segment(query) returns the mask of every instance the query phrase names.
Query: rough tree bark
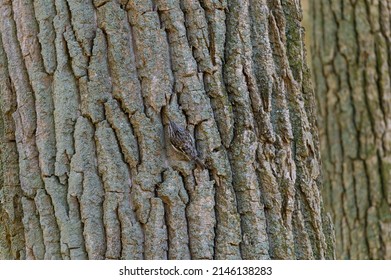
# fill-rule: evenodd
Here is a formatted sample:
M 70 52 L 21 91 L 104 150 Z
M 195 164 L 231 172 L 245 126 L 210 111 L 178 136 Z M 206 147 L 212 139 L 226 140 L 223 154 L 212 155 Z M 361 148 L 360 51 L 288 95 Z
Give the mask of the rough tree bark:
M 391 50 L 391 2 L 386 0 L 381 1 L 347 1 L 331 0 L 329 1 L 311 1 L 312 5 L 313 38 L 312 57 L 320 121 L 320 135 L 322 150 L 322 159 L 324 163 L 325 193 L 325 206 L 332 212 L 336 233 L 336 258 L 347 259 L 391 259 L 391 89 L 390 84 Z
M 2 0 L 0 6 L 0 79 L 2 124 L 1 137 L 2 172 L 0 226 L 0 259 L 291 259 L 334 258 L 332 222 L 322 206 L 318 139 L 315 121 L 315 102 L 304 54 L 301 7 L 298 1 L 262 1 L 162 0 L 148 1 L 14 0 Z M 174 151 L 168 143 L 168 117 L 186 128 L 195 135 L 198 152 L 209 168 L 202 170 Z

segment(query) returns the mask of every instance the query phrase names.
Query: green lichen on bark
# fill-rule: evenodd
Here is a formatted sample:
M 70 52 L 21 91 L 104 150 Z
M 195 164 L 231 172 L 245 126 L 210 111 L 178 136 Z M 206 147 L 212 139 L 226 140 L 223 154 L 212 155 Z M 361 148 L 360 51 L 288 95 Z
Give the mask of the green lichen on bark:
M 20 201 L 22 194 L 20 187 L 17 150 L 15 142 L 15 126 L 12 115 L 16 108 L 16 98 L 14 93 L 11 88 L 11 84 L 9 80 L 8 65 L 6 56 L 3 47 L 2 40 L 0 36 L 0 128 L 0 237 L 0 259 L 14 259 L 25 258 L 25 247 L 24 233 L 22 221 L 22 211 Z

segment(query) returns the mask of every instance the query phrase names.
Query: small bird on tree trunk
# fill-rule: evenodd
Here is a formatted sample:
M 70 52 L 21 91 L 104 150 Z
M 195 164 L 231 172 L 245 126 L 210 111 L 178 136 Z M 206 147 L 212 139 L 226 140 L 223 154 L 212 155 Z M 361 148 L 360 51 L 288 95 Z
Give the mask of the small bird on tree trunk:
M 190 160 L 194 160 L 201 168 L 205 169 L 205 166 L 201 160 L 198 156 L 197 149 L 196 151 L 194 140 L 192 136 L 188 130 L 178 125 L 174 121 L 169 121 L 169 134 L 170 142 L 174 149 L 179 152 L 186 156 Z

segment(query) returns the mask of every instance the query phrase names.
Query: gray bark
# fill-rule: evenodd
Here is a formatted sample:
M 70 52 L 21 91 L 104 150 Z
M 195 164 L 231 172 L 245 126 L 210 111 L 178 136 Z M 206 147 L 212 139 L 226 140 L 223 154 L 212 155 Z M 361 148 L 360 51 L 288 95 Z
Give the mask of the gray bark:
M 2 131 L 2 160 L 0 200 L 0 258 L 21 259 L 312 259 L 334 258 L 333 230 L 329 216 L 324 211 L 321 194 L 320 166 L 314 97 L 305 60 L 301 8 L 298 1 L 253 1 L 167 0 L 145 1 L 15 0 L 1 0 L 0 5 L 0 76 Z M 168 117 L 189 130 L 194 136 L 199 155 L 208 168 L 201 169 L 174 150 L 168 142 Z

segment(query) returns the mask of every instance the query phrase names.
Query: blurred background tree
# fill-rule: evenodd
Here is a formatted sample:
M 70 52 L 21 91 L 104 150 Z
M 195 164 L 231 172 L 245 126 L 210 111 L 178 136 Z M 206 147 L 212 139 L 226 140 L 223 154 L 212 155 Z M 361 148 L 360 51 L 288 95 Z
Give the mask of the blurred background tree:
M 358 0 L 354 1 L 328 0 L 330 1 L 304 1 L 308 27 L 312 28 L 312 32 L 308 32 L 311 43 L 311 51 L 312 69 L 317 100 L 324 180 L 324 196 L 326 208 L 331 211 L 335 227 L 336 239 L 336 256 L 340 259 L 391 259 L 391 93 L 390 89 L 391 59 L 391 2 L 387 0 L 373 1 Z

